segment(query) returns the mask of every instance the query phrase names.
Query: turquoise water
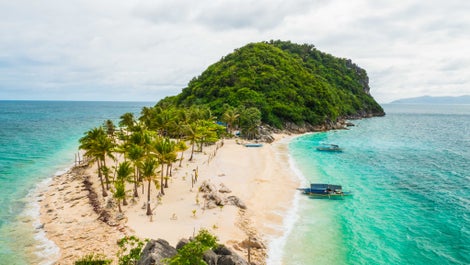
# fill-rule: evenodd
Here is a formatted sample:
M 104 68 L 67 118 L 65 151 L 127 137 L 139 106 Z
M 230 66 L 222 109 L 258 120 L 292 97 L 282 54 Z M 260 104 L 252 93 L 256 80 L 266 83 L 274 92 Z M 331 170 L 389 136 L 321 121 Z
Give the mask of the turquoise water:
M 311 182 L 342 184 L 344 189 L 355 194 L 343 200 L 321 200 L 300 196 L 293 226 L 284 246 L 284 257 L 279 263 L 288 264 L 470 264 L 470 105 L 445 106 L 417 105 L 389 105 L 384 106 L 387 115 L 383 117 L 353 121 L 357 125 L 349 130 L 335 131 L 305 135 L 294 139 L 289 146 L 294 165 L 302 177 L 305 185 Z M 323 142 L 336 143 L 345 149 L 341 154 L 316 151 L 314 147 Z
M 151 106 L 153 103 L 135 102 L 72 102 L 50 101 L 0 101 L 0 212 L 0 264 L 49 264 L 49 256 L 53 256 L 55 249 L 34 226 L 38 223 L 37 219 L 38 211 L 33 191 L 38 184 L 48 179 L 72 165 L 74 161 L 74 155 L 77 151 L 78 141 L 84 132 L 94 127 L 102 125 L 105 120 L 110 119 L 117 125 L 121 115 L 127 112 L 133 112 L 137 117 L 143 106 Z

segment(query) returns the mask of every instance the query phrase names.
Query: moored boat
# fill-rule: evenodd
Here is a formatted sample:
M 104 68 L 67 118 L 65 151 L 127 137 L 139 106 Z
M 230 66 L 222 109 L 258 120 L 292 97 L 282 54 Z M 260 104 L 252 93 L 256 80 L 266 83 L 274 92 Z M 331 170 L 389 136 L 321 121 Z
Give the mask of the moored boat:
M 305 194 L 314 197 L 328 197 L 326 198 L 339 197 L 348 196 L 352 194 L 349 192 L 344 192 L 341 185 L 326 184 L 320 183 L 313 183 L 307 188 L 298 188 L 298 190 L 300 190 Z
M 333 144 L 321 144 L 321 145 L 316 147 L 317 150 L 320 151 L 324 151 L 337 152 L 341 152 L 343 151 L 342 148 L 339 147 L 339 145 Z
M 260 143 L 247 143 L 246 142 L 245 147 L 261 147 L 264 145 Z

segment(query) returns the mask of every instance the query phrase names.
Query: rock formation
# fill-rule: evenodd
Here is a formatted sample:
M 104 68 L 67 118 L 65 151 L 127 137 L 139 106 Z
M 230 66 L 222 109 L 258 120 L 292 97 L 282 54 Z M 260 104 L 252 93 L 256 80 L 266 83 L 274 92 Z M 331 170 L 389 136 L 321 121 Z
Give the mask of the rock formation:
M 168 242 L 162 239 L 158 239 L 156 240 L 151 240 L 146 244 L 144 248 L 140 259 L 137 264 L 140 265 L 165 265 L 164 260 L 172 257 L 177 254 L 177 250 L 181 248 L 190 241 L 186 239 L 181 239 L 178 243 L 176 248 L 170 246 Z M 249 263 L 230 249 L 223 245 L 219 245 L 218 247 L 212 250 L 209 250 L 204 253 L 203 260 L 209 265 L 249 265 Z

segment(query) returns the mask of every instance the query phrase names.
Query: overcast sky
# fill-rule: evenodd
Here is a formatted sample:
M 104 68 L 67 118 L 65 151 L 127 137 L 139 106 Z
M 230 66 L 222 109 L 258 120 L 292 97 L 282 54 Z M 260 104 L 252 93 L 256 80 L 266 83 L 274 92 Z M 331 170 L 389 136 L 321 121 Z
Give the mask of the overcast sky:
M 155 0 L 132 1 L 106 0 L 0 0 L 0 99 L 105 100 L 156 101 L 165 96 L 178 94 L 188 82 L 222 57 L 247 43 L 278 39 L 314 45 L 320 50 L 336 56 L 350 59 L 368 72 L 372 96 L 383 104 L 399 98 L 427 95 L 441 96 L 470 94 L 470 0 L 412 0 L 408 1 L 358 0 L 310 0 L 271 1 L 263 0 L 176 0 L 171 1 Z

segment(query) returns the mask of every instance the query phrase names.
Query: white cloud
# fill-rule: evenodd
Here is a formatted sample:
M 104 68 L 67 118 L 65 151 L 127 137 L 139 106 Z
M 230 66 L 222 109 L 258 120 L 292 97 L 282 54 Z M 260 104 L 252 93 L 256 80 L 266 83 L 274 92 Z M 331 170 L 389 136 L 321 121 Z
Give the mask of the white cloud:
M 202 1 L 103 1 L 81 0 L 60 1 L 48 0 L 36 2 L 17 0 L 0 2 L 0 93 L 0 98 L 34 98 L 101 100 L 155 100 L 179 92 L 191 78 L 198 75 L 208 66 L 245 43 L 274 39 L 290 40 L 294 42 L 314 44 L 318 49 L 340 57 L 350 58 L 369 72 L 372 95 L 381 102 L 387 102 L 401 97 L 418 96 L 424 93 L 432 95 L 449 95 L 470 94 L 470 40 L 467 36 L 470 29 L 470 22 L 466 12 L 470 7 L 470 2 L 453 0 L 443 1 L 403 1 L 399 2 L 363 0 L 343 1 L 308 1 L 304 0 L 282 1 L 250 0 Z

